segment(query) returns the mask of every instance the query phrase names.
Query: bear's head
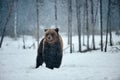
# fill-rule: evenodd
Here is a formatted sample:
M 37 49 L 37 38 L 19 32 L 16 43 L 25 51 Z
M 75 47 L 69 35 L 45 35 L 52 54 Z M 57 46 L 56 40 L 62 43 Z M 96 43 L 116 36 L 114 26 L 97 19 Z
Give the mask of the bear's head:
M 52 44 L 58 41 L 59 36 L 58 31 L 59 33 L 59 29 L 57 28 L 55 29 L 45 29 L 45 36 L 44 37 L 47 43 Z

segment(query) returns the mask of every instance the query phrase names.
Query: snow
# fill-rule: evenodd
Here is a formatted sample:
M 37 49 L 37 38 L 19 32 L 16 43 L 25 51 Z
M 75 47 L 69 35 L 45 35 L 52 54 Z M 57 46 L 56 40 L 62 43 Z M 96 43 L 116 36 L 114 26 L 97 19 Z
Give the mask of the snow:
M 49 69 L 45 67 L 45 64 L 41 66 L 37 69 L 35 69 L 36 54 L 37 48 L 26 49 L 22 49 L 22 44 L 23 46 L 22 39 L 23 38 L 19 38 L 16 40 L 14 40 L 8 37 L 5 37 L 3 45 L 1 49 L 0 50 L 0 80 L 120 80 L 120 51 L 115 51 L 112 47 L 108 47 L 108 52 L 101 52 L 100 50 L 92 51 L 84 53 L 77 53 L 78 47 L 77 37 L 75 36 L 73 37 L 75 52 L 71 54 L 69 52 L 69 48 L 64 51 L 64 54 L 61 67 L 58 69 L 55 68 L 54 70 Z M 33 38 L 29 36 L 27 36 L 25 37 L 26 41 L 26 45 L 28 46 L 30 46 L 37 41 Z M 117 38 L 114 34 L 113 36 L 114 36 L 113 42 L 117 42 L 115 43 L 116 45 L 114 46 L 120 47 L 120 46 L 116 44 L 119 40 L 120 39 L 119 35 Z M 96 42 L 97 47 L 101 47 L 99 46 L 100 42 L 100 36 L 96 36 Z M 68 45 L 67 44 L 67 37 L 63 36 L 64 43 L 64 47 L 65 49 Z M 84 48 L 86 48 L 85 46 Z

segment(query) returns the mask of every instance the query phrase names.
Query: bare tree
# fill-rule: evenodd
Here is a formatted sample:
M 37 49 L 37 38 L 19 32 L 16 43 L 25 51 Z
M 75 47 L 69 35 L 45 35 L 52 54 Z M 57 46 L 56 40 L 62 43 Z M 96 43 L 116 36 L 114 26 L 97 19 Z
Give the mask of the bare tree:
M 16 32 L 17 24 L 17 4 L 18 0 L 15 0 L 14 5 L 14 37 L 16 41 L 17 37 L 17 30 Z
M 36 0 L 36 7 L 37 19 L 37 46 L 39 46 L 39 4 L 38 0 Z
M 68 37 L 70 44 L 70 53 L 72 53 L 72 0 L 68 0 L 68 30 L 69 34 L 68 32 Z
M 1 48 L 4 37 L 6 30 L 7 25 L 9 21 L 9 19 L 11 15 L 14 4 L 14 0 L 11 0 L 11 3 L 9 7 L 8 14 L 7 19 L 6 17 L 6 22 L 4 26 L 1 38 L 0 44 L 0 48 Z
M 91 4 L 91 20 L 92 32 L 92 38 L 93 50 L 95 50 L 95 29 L 94 31 L 95 27 L 94 22 L 94 17 L 93 6 L 94 8 L 93 0 L 90 0 Z
M 112 36 L 111 23 L 111 0 L 109 0 L 108 4 L 109 4 L 108 8 L 109 10 L 108 9 L 109 13 L 109 31 L 110 39 L 109 37 L 110 45 L 111 46 L 113 46 L 112 40 Z
M 69 5 L 69 0 L 68 1 L 68 46 L 70 43 L 70 32 L 69 21 L 70 11 L 69 7 L 70 3 Z
M 85 46 L 85 32 L 86 28 L 85 30 L 86 22 L 86 1 L 84 1 L 84 8 L 83 21 L 83 28 L 82 29 L 83 33 L 82 31 L 83 35 L 83 46 Z
M 108 39 L 108 33 L 109 31 L 108 30 L 111 25 L 110 18 L 110 4 L 111 4 L 110 0 L 108 0 L 108 6 L 107 19 L 107 23 L 106 34 L 106 38 L 105 49 L 105 53 L 107 51 L 107 47 Z
M 102 16 L 102 0 L 100 0 L 100 27 L 101 31 L 100 29 L 101 37 L 101 51 L 103 51 L 103 29 Z
M 92 24 L 93 22 L 92 33 L 92 38 L 93 36 L 92 40 L 93 46 L 93 50 L 95 50 L 96 49 L 95 44 L 95 35 L 94 37 L 95 33 L 95 26 L 97 18 L 97 16 L 99 8 L 99 0 L 97 0 L 96 6 L 97 5 L 95 8 L 95 11 L 93 10 L 94 5 L 93 4 L 92 2 L 91 5 L 92 6 L 93 5 L 93 7 L 90 9 L 92 9 L 91 12 L 92 14 L 93 12 L 92 18 L 92 22 L 93 20 Z M 93 0 L 91 1 L 93 2 Z
M 107 20 L 107 24 L 106 33 L 106 37 L 105 48 L 105 53 L 107 51 L 107 47 L 108 39 L 108 22 Z
M 55 11 L 55 26 L 57 29 L 57 0 L 55 0 L 55 7 L 54 5 Z
M 77 23 L 78 35 L 79 48 L 79 52 L 81 52 L 81 27 L 80 14 L 80 0 L 76 0 L 76 11 L 77 15 L 76 13 L 77 17 Z
M 86 25 L 87 37 L 87 50 L 91 49 L 89 47 L 89 31 L 88 18 L 88 0 L 86 0 L 86 10 L 85 8 L 86 12 Z

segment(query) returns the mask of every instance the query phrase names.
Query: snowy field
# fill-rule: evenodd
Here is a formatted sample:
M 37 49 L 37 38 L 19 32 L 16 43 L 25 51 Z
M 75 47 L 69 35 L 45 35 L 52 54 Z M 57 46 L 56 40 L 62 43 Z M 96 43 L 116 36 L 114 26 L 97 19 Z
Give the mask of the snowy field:
M 69 52 L 69 48 L 65 50 L 64 49 L 64 54 L 61 67 L 58 69 L 55 68 L 54 70 L 49 69 L 44 66 L 46 65 L 41 66 L 37 69 L 35 69 L 36 52 L 37 48 L 33 49 L 34 48 L 28 49 L 22 49 L 22 45 L 23 45 L 22 41 L 22 37 L 17 40 L 16 41 L 10 38 L 6 37 L 5 37 L 3 45 L 1 49 L 0 50 L 0 80 L 120 80 L 120 51 L 113 47 L 119 47 L 120 49 L 120 45 L 117 45 L 118 40 L 120 43 L 120 36 L 117 36 L 113 35 L 113 38 L 114 46 L 112 47 L 108 47 L 108 52 L 102 52 L 99 50 L 83 53 L 77 53 L 78 47 L 77 37 L 75 36 L 73 37 L 74 45 L 74 50 L 75 52 L 71 54 Z M 31 37 L 27 36 L 24 38 L 26 39 L 26 43 L 24 43 L 28 46 L 32 45 L 35 41 L 36 40 Z M 100 36 L 96 36 L 96 47 L 100 48 Z M 67 46 L 67 38 L 63 36 L 64 44 L 64 48 L 68 47 Z M 83 49 L 87 47 L 82 47 Z

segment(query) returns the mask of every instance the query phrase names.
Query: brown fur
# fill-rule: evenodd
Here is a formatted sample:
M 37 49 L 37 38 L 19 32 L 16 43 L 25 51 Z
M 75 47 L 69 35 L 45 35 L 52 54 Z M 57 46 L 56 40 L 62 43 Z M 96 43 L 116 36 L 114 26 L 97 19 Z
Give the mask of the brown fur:
M 57 31 L 54 30 L 56 29 L 45 29 L 45 31 L 43 43 L 43 52 L 44 50 L 44 46 L 46 42 L 52 45 L 56 42 L 59 42 L 62 48 L 63 51 L 63 42 L 61 37 Z M 49 38 L 50 38 L 50 39 L 49 40 Z
M 55 29 L 45 29 L 45 32 L 44 37 L 41 41 L 38 49 L 38 54 L 36 60 L 36 68 L 37 68 L 41 65 L 42 65 L 44 61 L 45 63 L 47 68 L 53 69 L 54 68 L 59 68 L 61 64 L 62 60 L 63 52 L 63 42 L 61 37 L 58 32 L 60 30 L 57 28 Z

